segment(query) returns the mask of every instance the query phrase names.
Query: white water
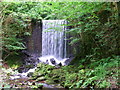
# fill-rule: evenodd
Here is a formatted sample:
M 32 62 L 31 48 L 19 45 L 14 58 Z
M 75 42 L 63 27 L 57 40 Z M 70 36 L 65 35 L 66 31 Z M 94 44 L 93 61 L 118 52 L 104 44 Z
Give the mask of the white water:
M 27 77 L 29 73 L 33 73 L 36 69 L 38 67 L 34 67 L 36 68 L 30 69 L 26 72 L 20 73 L 15 74 L 17 75 L 10 76 L 11 81 L 12 80 L 22 78 L 27 78 Z
M 45 63 L 46 64 L 52 65 L 53 66 L 57 65 L 61 63 L 63 65 L 61 66 L 68 65 L 68 61 L 66 61 L 70 58 L 66 58 L 59 60 L 61 59 L 58 59 L 53 56 L 44 56 L 39 58 L 40 61 Z M 51 61 L 52 58 L 55 62 L 55 63 L 54 65 Z
M 62 25 L 65 24 L 66 24 L 68 23 L 64 20 L 42 20 L 42 25 L 43 23 L 42 28 L 42 57 L 47 56 L 53 56 L 58 59 L 60 59 L 58 60 L 66 58 L 66 42 L 65 38 L 66 40 L 66 35 L 65 30 L 66 32 L 66 26 Z

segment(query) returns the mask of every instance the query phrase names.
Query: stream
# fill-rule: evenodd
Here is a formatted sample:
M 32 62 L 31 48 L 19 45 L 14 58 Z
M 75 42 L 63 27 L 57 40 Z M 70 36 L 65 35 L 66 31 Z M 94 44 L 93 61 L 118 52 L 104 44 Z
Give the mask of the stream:
M 42 80 L 37 81 L 32 79 L 31 76 L 32 78 L 32 72 L 33 74 L 36 69 L 37 69 L 37 65 L 36 67 L 30 69 L 26 72 L 19 73 L 15 74 L 10 75 L 12 74 L 10 74 L 8 79 L 5 80 L 5 82 L 7 82 L 11 89 L 12 88 L 64 88 L 62 87 L 61 86 L 56 84 L 57 85 L 51 85 L 47 84 L 45 80 L 44 79 Z M 63 64 L 63 66 L 69 64 L 67 63 L 69 62 L 65 63 L 68 59 L 68 58 L 61 61 L 58 60 L 54 57 L 41 57 L 39 58 L 40 62 L 39 60 L 40 64 L 41 62 L 47 64 L 52 65 L 50 66 L 55 66 L 59 64 L 60 62 L 62 66 Z M 46 62 L 49 60 L 49 63 Z M 25 67 L 24 69 L 26 69 Z
M 51 85 L 47 84 L 45 80 L 36 81 L 36 80 L 31 79 L 31 77 L 26 77 L 28 76 L 24 77 L 26 76 L 22 77 L 18 77 L 16 74 L 16 77 L 15 75 L 13 80 L 13 77 L 14 76 L 9 76 L 12 77 L 12 80 L 11 78 L 7 79 L 4 79 L 4 83 L 5 82 L 9 85 L 6 85 L 10 87 L 8 88 L 54 88 L 54 89 L 55 90 L 55 88 L 62 88 L 64 88 L 58 85 Z M 5 83 L 4 85 L 3 83 L 2 88 L 6 88 Z

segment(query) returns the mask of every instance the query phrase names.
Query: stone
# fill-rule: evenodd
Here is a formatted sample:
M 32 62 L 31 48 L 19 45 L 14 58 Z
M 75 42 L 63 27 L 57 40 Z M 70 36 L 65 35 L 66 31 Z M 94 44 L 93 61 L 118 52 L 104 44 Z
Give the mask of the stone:
M 33 72 L 29 72 L 31 73 L 28 73 L 27 77 L 31 77 L 33 74 Z
M 70 65 L 71 61 L 75 58 L 73 57 L 69 58 L 62 59 L 64 60 L 60 63 L 62 63 L 62 66 Z
M 48 59 L 47 59 L 45 64 L 49 64 L 49 63 Z
M 50 61 L 52 64 L 56 65 L 56 62 L 54 58 L 51 58 Z
M 43 62 L 44 64 L 48 64 L 52 66 L 54 66 L 60 63 L 59 59 L 58 61 L 54 56 L 42 56 L 44 57 L 40 57 L 38 58 L 40 62 Z
M 37 81 L 41 81 L 46 80 L 45 77 L 40 77 L 35 80 Z

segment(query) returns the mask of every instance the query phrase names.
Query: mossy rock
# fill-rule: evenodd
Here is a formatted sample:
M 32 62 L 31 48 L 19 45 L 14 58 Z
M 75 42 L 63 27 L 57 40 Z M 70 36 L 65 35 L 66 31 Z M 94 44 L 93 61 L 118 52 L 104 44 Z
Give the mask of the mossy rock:
M 48 70 L 52 70 L 56 67 L 46 64 L 42 63 L 40 63 L 36 66 L 40 69 L 43 69 L 44 68 Z
M 48 73 L 56 67 L 49 65 L 41 63 L 40 62 L 37 66 L 37 68 L 36 72 L 40 72 L 40 73 L 44 74 Z
M 31 76 L 35 77 L 39 77 L 44 75 L 38 72 L 36 72 Z
M 53 66 L 48 65 L 40 63 L 39 64 L 37 70 L 35 71 L 33 76 L 38 78 L 35 80 L 38 81 L 47 80 L 45 81 L 49 84 L 59 84 L 63 86 L 67 87 L 71 86 L 75 81 L 76 84 L 77 74 L 78 72 L 79 74 L 79 70 L 81 70 L 80 73 L 81 71 L 84 75 L 83 70 L 80 69 L 82 68 L 85 66 L 81 65 L 78 67 L 73 65 L 65 66 L 64 66 L 60 68 L 56 68 Z M 44 75 L 44 78 L 38 77 L 36 77 L 41 75 Z
M 53 79 L 47 79 L 46 82 L 48 84 L 56 84 Z
M 47 79 L 44 77 L 40 77 L 35 80 L 37 81 L 42 81 Z
M 41 63 L 37 64 L 37 68 L 41 68 L 43 65 L 44 64 Z
M 31 79 L 38 79 L 36 78 L 40 77 L 44 75 L 40 73 L 36 73 L 36 72 L 32 75 Z

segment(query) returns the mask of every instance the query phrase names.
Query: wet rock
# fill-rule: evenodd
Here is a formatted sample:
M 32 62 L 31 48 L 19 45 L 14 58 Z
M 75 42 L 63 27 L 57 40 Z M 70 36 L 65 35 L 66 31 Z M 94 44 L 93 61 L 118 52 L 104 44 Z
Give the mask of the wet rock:
M 53 85 L 46 84 L 44 83 L 40 83 L 43 84 L 43 88 L 55 88 L 55 86 Z
M 33 65 L 35 67 L 39 61 L 37 57 L 33 56 L 34 57 L 28 57 L 23 61 L 25 61 L 25 65 Z
M 19 74 L 21 78 L 26 78 L 28 74 L 29 73 L 21 73 Z
M 50 60 L 53 65 L 56 65 L 56 62 L 54 58 L 51 58 Z
M 59 68 L 63 65 L 62 64 L 61 61 L 59 64 L 54 67 Z
M 42 57 L 37 58 L 42 62 L 46 64 L 48 64 L 54 66 L 58 64 L 59 64 L 60 61 L 58 60 L 53 56 L 46 56 Z
M 23 66 L 22 66 L 17 69 L 19 73 L 27 72 L 30 68 Z
M 42 63 L 47 64 L 54 66 L 64 66 L 69 65 L 71 61 L 72 61 L 74 57 L 66 58 L 60 60 L 56 58 L 53 56 L 43 56 L 45 57 L 40 57 L 38 58 L 40 62 L 44 62 Z
M 59 80 L 54 80 L 55 83 L 59 83 Z
M 69 65 L 74 58 L 75 57 L 70 57 L 72 58 L 64 58 L 61 62 L 62 66 L 64 66 Z
M 23 59 L 24 65 L 22 66 L 25 66 L 20 68 L 22 69 L 19 69 L 20 74 L 21 73 L 26 72 L 31 68 L 32 68 L 36 67 L 39 62 L 40 62 L 38 58 L 38 55 L 36 54 L 32 54 L 25 50 L 23 50 L 22 53 L 24 54 Z M 31 67 L 26 67 L 26 66 L 30 66 Z
M 33 72 L 29 72 L 31 73 L 28 73 L 27 77 L 31 77 L 33 74 Z
M 47 59 L 45 64 L 49 64 L 49 61 Z
M 14 87 L 17 87 L 17 85 L 14 85 Z

